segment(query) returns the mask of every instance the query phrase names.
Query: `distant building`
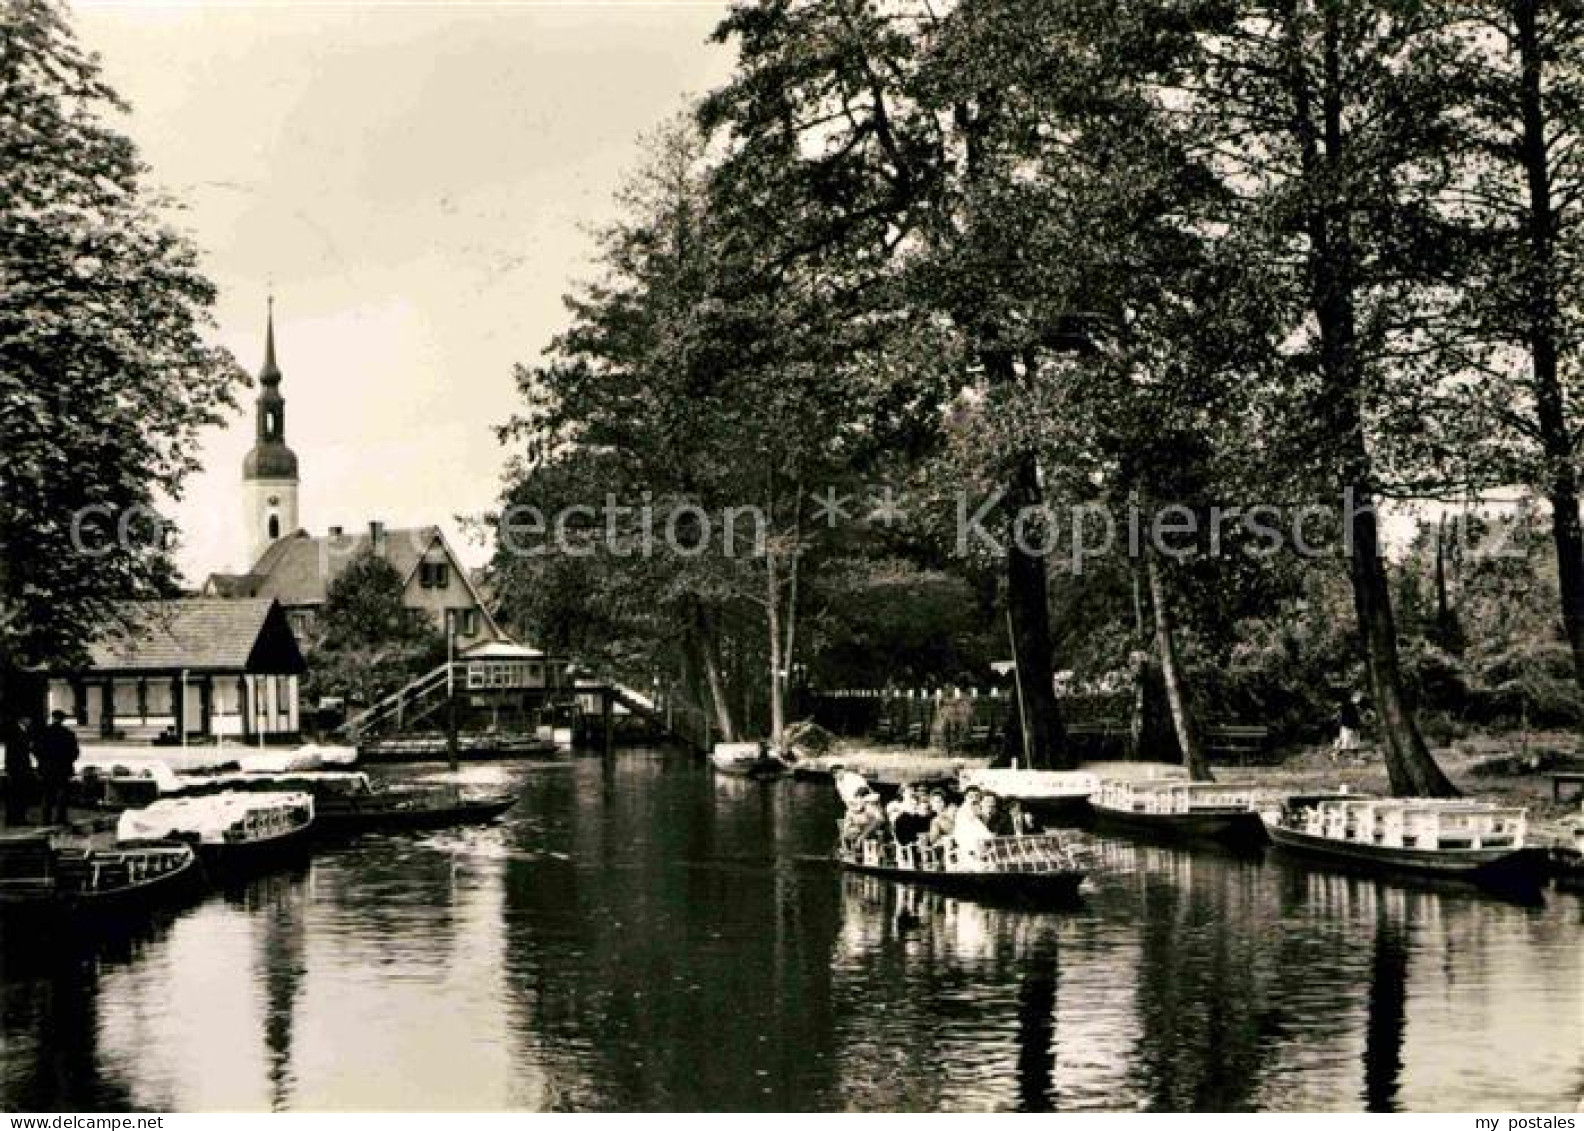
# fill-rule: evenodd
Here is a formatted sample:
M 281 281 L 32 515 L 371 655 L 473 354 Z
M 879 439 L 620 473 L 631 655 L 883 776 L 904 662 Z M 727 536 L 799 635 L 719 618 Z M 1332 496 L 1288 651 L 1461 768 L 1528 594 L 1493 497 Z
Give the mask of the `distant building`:
M 387 529 L 378 521 L 351 535 L 334 526 L 325 537 L 310 536 L 299 524 L 299 462 L 285 441 L 285 401 L 280 390 L 282 374 L 277 362 L 272 300 L 267 318 L 264 362 L 259 374 L 260 391 L 256 404 L 256 442 L 242 463 L 242 497 L 250 567 L 244 574 L 213 573 L 200 589 L 204 598 L 271 599 L 281 603 L 297 635 L 306 642 L 317 634 L 319 618 L 330 582 L 360 553 L 370 552 L 389 561 L 403 581 L 405 605 L 428 615 L 437 630 L 454 632 L 458 650 L 506 638 L 438 526 Z
M 300 730 L 298 688 L 306 664 L 282 607 L 269 599 L 226 600 L 187 598 L 174 600 L 127 603 L 118 609 L 117 624 L 91 645 L 86 667 L 48 671 L 48 710 L 61 710 L 81 729 L 95 736 L 150 740 L 162 735 L 207 738 L 224 735 L 242 740 L 294 735 Z
M 458 652 L 486 642 L 506 640 L 438 526 L 387 530 L 376 521 L 353 535 L 333 526 L 327 536 L 315 537 L 300 530 L 271 544 L 247 575 L 211 575 L 202 590 L 205 597 L 260 598 L 279 600 L 299 637 L 307 640 L 317 634 L 319 617 L 331 582 L 355 557 L 369 552 L 389 562 L 403 582 L 404 605 L 425 612 L 439 631 L 454 630 Z

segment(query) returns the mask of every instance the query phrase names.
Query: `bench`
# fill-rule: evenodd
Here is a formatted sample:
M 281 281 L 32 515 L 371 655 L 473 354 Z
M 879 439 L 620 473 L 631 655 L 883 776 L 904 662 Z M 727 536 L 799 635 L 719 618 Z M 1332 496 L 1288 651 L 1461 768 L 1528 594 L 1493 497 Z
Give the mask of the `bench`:
M 1096 718 L 1068 723 L 1065 728 L 1067 736 L 1077 738 L 1108 738 L 1129 734 L 1129 726 L 1125 720 L 1110 718 Z
M 1553 798 L 1557 801 L 1563 800 L 1562 788 L 1566 784 L 1577 787 L 1570 796 L 1584 795 L 1584 771 L 1558 771 L 1550 774 L 1553 788 Z
M 1222 724 L 1206 727 L 1204 734 L 1204 742 L 1207 753 L 1235 757 L 1240 764 L 1264 754 L 1269 744 L 1270 732 L 1268 727 L 1260 725 Z

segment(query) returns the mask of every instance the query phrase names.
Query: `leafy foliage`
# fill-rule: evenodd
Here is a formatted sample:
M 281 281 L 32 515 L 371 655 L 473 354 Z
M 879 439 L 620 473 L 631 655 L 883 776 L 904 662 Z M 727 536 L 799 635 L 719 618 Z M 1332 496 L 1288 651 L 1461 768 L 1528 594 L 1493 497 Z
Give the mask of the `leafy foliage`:
M 342 696 L 357 702 L 369 703 L 444 661 L 447 641 L 423 611 L 409 608 L 403 603 L 404 579 L 386 559 L 366 550 L 350 560 L 329 585 L 314 640 L 308 654 L 310 675 L 304 689 L 311 697 Z
M 201 272 L 197 251 L 165 218 L 166 202 L 150 192 L 133 144 L 108 122 L 124 105 L 101 76 L 97 61 L 75 42 L 62 5 L 52 0 L 15 0 L 0 10 L 0 451 L 0 668 L 77 659 L 87 641 L 111 619 L 116 599 L 171 590 L 170 532 L 154 510 L 159 495 L 177 496 L 193 463 L 197 430 L 220 420 L 243 376 L 227 353 L 207 343 L 214 289 Z

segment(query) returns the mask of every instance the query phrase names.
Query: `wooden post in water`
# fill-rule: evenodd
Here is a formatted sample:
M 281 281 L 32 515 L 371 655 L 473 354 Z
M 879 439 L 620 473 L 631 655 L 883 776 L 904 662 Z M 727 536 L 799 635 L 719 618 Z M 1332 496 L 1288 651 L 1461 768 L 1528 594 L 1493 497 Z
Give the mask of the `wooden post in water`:
M 458 722 L 456 709 L 455 682 L 455 619 L 454 610 L 448 608 L 445 613 L 447 644 L 446 700 L 446 739 L 449 770 L 454 773 L 458 770 L 459 754 Z
M 614 754 L 614 688 L 606 687 L 602 697 L 603 755 L 608 758 Z

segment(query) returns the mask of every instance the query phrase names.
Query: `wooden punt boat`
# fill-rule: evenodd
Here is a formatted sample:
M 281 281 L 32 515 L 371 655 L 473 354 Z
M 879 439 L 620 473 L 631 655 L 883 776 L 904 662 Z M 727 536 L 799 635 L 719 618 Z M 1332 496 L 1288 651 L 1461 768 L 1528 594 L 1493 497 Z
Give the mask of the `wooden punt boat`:
M 776 777 L 786 773 L 789 768 L 788 763 L 767 753 L 759 742 L 716 743 L 710 756 L 711 764 L 717 772 L 733 776 L 760 779 Z
M 1045 902 L 1069 902 L 1075 899 L 1085 874 L 1062 838 L 1055 834 L 998 837 L 985 842 L 971 860 L 947 846 L 898 845 L 891 841 L 869 840 L 857 844 L 839 843 L 837 859 L 844 868 L 854 872 L 929 887 L 964 896 Z
M 345 835 L 371 831 L 393 831 L 431 829 L 490 822 L 512 808 L 520 798 L 516 792 L 466 793 L 448 785 L 430 788 L 391 789 L 350 796 L 316 810 L 315 830 L 322 835 Z
M 1123 781 L 1106 779 L 1088 800 L 1099 828 L 1179 839 L 1205 839 L 1240 845 L 1265 844 L 1266 831 L 1256 807 L 1254 793 L 1246 787 L 1169 779 Z
M 1286 799 L 1279 813 L 1267 817 L 1267 830 L 1272 840 L 1284 851 L 1351 867 L 1415 874 L 1496 886 L 1541 886 L 1548 865 L 1544 851 L 1526 846 L 1528 812 L 1521 808 L 1460 799 L 1383 799 L 1349 794 L 1298 795 Z
M 343 836 L 368 831 L 397 831 L 405 829 L 427 829 L 488 822 L 514 806 L 519 798 L 517 792 L 467 790 L 452 784 L 377 786 L 367 773 L 355 771 L 319 771 L 296 773 L 229 773 L 186 781 L 181 796 L 202 796 L 228 792 L 298 792 L 312 794 L 315 812 L 313 830 L 316 836 Z
M 1083 771 L 1047 771 L 1012 769 L 988 769 L 970 768 L 960 772 L 958 789 L 978 788 L 994 794 L 1003 801 L 1018 801 L 1024 809 L 1044 817 L 1076 817 L 1088 813 L 1090 796 L 1100 788 L 1100 779 L 1095 774 Z
M 65 920 L 129 918 L 152 911 L 194 889 L 201 877 L 193 848 L 176 842 L 112 848 L 56 847 L 47 832 L 42 831 L 0 836 L 0 912 L 8 922 L 25 921 L 51 923 Z
M 124 812 L 117 823 L 117 842 L 136 845 L 151 840 L 180 840 L 192 845 L 207 872 L 214 876 L 236 878 L 294 862 L 306 854 L 315 815 L 314 799 L 309 793 L 232 791 L 208 796 L 167 798 L 142 809 Z

